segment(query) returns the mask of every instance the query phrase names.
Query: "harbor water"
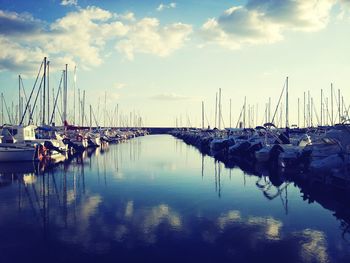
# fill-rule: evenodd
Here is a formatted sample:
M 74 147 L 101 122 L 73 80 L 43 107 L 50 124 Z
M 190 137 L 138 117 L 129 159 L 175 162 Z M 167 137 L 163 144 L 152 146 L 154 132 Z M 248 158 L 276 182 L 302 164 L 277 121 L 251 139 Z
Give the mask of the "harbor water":
M 219 262 L 350 262 L 350 203 L 347 195 L 338 195 L 319 189 L 317 185 L 304 185 L 290 181 L 281 181 L 277 183 L 268 176 L 250 174 L 237 167 L 226 168 L 224 164 L 202 154 L 195 148 L 169 135 L 148 135 L 104 148 L 99 148 L 50 168 L 29 163 L 15 164 L 0 164 L 0 262 Z

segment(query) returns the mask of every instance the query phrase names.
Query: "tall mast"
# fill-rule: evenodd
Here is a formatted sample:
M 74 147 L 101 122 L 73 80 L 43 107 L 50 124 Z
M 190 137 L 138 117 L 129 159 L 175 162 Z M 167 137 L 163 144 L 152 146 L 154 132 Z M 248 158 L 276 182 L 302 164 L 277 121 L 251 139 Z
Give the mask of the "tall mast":
M 204 129 L 204 101 L 202 101 L 202 129 Z
M 303 113 L 304 117 L 303 119 L 304 119 L 303 123 L 304 125 L 303 126 L 305 129 L 306 125 L 306 94 L 304 91 L 303 109 Z
M 320 120 L 320 124 L 322 127 L 323 123 L 323 89 L 321 89 L 321 103 L 320 107 L 321 105 Z
M 117 104 L 117 108 L 116 119 L 116 127 L 118 127 L 118 123 L 119 119 L 118 117 L 119 111 L 119 104 Z
M 85 90 L 83 90 L 83 94 L 82 105 L 82 126 L 84 126 L 84 122 L 85 112 Z
M 310 91 L 308 91 L 308 127 L 311 127 L 311 102 L 310 95 Z
M 217 102 L 218 98 L 217 97 L 218 95 L 216 91 L 216 95 L 215 108 L 215 127 L 214 128 L 218 127 L 217 126 Z
M 50 122 L 50 94 L 49 77 L 49 69 L 50 61 L 48 61 L 47 64 L 47 105 L 48 103 L 47 108 L 47 121 L 50 126 L 49 120 Z M 54 94 L 53 95 L 54 97 Z
M 64 104 L 63 107 L 64 107 L 63 112 L 63 120 L 64 122 L 67 121 L 67 105 L 68 93 L 67 95 L 68 91 L 68 64 L 65 64 L 65 72 L 64 91 L 63 95 L 64 93 L 63 104 Z
M 334 125 L 334 122 L 333 115 L 334 117 L 333 112 L 333 83 L 331 83 L 331 125 Z
M 268 102 L 268 106 L 267 121 L 265 122 L 271 122 L 271 97 L 270 96 Z
M 246 128 L 246 95 L 244 98 L 244 107 L 243 122 L 243 128 Z
M 106 100 L 107 94 L 106 96 L 106 92 L 105 90 L 105 94 L 104 107 L 104 127 L 106 127 L 106 117 L 107 113 L 106 108 Z M 131 113 L 130 116 L 130 121 L 129 122 L 131 127 L 131 120 L 132 122 L 131 117 Z
M 218 121 L 219 121 L 218 123 L 218 127 L 220 131 L 221 127 L 221 88 L 219 88 L 219 110 Z
M 338 89 L 338 111 L 339 119 L 339 123 L 341 123 L 341 104 L 340 97 L 341 99 L 340 94 L 340 89 Z
M 90 103 L 89 112 L 90 110 L 89 114 L 90 118 L 89 116 L 90 120 L 90 130 L 92 127 L 92 107 Z
M 42 125 L 45 125 L 45 114 L 46 114 L 45 110 L 46 104 L 45 105 L 46 99 L 46 73 L 47 59 L 48 58 L 44 57 L 44 65 L 43 82 L 43 91 L 42 108 Z
M 74 83 L 73 98 L 73 123 L 75 126 L 76 122 L 75 124 L 76 120 L 76 68 L 77 68 L 75 64 L 74 71 Z
M 1 93 L 1 124 L 4 125 L 4 108 L 3 105 L 4 107 L 3 93 Z
M 286 82 L 286 127 L 289 127 L 289 98 L 288 83 L 288 77 L 287 75 Z
M 298 96 L 298 116 L 297 125 L 299 129 L 300 126 L 300 99 Z
M 315 126 L 314 125 L 313 118 L 313 110 L 314 106 L 313 102 L 313 98 L 311 96 L 311 108 L 310 106 L 311 114 L 311 127 Z
M 80 89 L 78 89 L 78 124 L 80 127 L 81 115 L 81 102 Z
M 20 122 L 21 114 L 22 116 L 21 109 L 21 105 L 20 107 L 21 103 L 21 77 L 22 76 L 18 75 L 18 106 L 19 104 L 18 109 L 18 122 Z
M 231 124 L 232 118 L 232 100 L 230 97 L 230 115 L 229 113 L 230 118 L 229 125 L 231 129 L 232 127 L 232 122 Z

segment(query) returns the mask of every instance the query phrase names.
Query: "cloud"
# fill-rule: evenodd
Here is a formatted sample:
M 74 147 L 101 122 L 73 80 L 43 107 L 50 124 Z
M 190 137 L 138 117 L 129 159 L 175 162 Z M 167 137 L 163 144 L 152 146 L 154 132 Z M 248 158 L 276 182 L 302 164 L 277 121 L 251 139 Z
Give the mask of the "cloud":
M 85 8 L 79 8 L 50 23 L 33 18 L 30 14 L 10 12 L 0 10 L 0 49 L 4 50 L 0 55 L 0 70 L 27 70 L 35 64 L 39 64 L 45 55 L 52 61 L 67 57 L 70 63 L 79 64 L 81 69 L 85 70 L 101 65 L 104 58 L 110 55 L 110 49 L 106 49 L 107 44 L 110 44 L 129 59 L 133 59 L 136 53 L 150 54 L 162 57 L 167 56 L 176 50 L 182 47 L 193 29 L 190 25 L 179 23 L 162 26 L 157 18 L 144 18 L 137 21 L 133 12 L 118 14 L 93 6 L 89 6 Z
M 130 21 L 134 21 L 136 20 L 135 15 L 133 12 L 125 12 L 127 13 L 117 15 L 117 19 L 118 18 L 122 20 Z
M 50 26 L 52 34 L 50 36 L 50 41 L 47 43 L 46 48 L 51 54 L 62 52 L 72 54 L 80 60 L 83 67 L 88 68 L 91 66 L 99 66 L 102 62 L 101 53 L 107 41 L 117 37 L 125 35 L 129 28 L 121 22 L 112 20 L 113 15 L 111 12 L 95 7 L 88 7 L 85 9 L 81 9 L 77 12 L 68 13 L 65 17 L 57 20 Z
M 17 35 L 24 34 L 26 35 L 36 33 L 41 31 L 43 26 L 42 22 L 39 20 L 33 18 L 31 14 L 25 13 L 21 14 L 21 15 L 14 12 L 6 12 L 2 10 L 0 10 L 0 35 Z
M 42 49 L 38 48 L 33 48 L 22 46 L 17 43 L 0 36 L 0 50 L 1 48 L 0 57 L 0 71 L 9 70 L 16 71 L 20 71 L 24 72 L 33 73 L 37 70 L 40 63 L 45 55 Z
M 129 60 L 135 59 L 134 58 L 135 53 L 153 54 L 162 57 L 164 57 L 169 55 L 176 50 L 182 47 L 184 43 L 192 32 L 192 26 L 187 24 L 179 23 L 175 23 L 162 27 L 158 19 L 154 18 L 144 18 L 131 26 L 129 31 L 125 38 L 116 45 L 117 50 L 125 54 Z
M 160 12 L 161 11 L 165 10 L 166 9 L 171 9 L 176 8 L 176 3 L 174 2 L 172 2 L 168 4 L 164 4 L 162 3 L 158 6 L 156 10 Z
M 208 43 L 215 43 L 230 49 L 237 49 L 244 45 L 265 44 L 274 43 L 283 39 L 285 31 L 296 31 L 313 32 L 318 31 L 326 27 L 329 21 L 331 8 L 336 4 L 336 0 L 312 0 L 308 1 L 298 0 L 288 0 L 284 1 L 278 0 L 249 0 L 245 6 L 234 6 L 226 10 L 217 18 L 208 19 L 202 26 L 200 34 Z
M 127 85 L 125 83 L 121 83 L 117 82 L 116 84 L 115 82 L 113 86 L 115 90 L 116 88 L 117 90 L 125 88 Z
M 61 5 L 66 6 L 73 6 L 71 5 L 77 6 L 78 2 L 78 0 L 62 0 L 61 3 Z
M 150 99 L 165 101 L 171 101 L 188 100 L 192 98 L 186 96 L 180 95 L 173 93 L 164 93 L 162 94 L 155 95 L 149 98 L 152 98 Z

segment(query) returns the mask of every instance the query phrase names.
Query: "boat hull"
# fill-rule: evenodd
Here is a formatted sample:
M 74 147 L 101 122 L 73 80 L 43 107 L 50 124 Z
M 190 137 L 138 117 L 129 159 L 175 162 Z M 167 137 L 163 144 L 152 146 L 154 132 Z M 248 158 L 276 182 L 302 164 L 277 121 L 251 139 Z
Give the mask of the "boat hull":
M 1 146 L 0 151 L 0 162 L 9 162 L 28 161 L 33 161 L 35 156 L 35 148 L 10 148 L 6 147 L 2 148 Z

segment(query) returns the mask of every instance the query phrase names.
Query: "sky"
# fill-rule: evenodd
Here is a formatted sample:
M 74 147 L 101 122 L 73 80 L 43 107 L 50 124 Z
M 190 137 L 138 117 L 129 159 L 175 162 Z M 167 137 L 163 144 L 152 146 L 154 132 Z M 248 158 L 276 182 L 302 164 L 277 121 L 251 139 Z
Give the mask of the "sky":
M 230 126 L 230 99 L 232 107 L 231 126 L 236 126 L 245 98 L 255 125 L 264 122 L 266 104 L 271 97 L 271 111 L 274 112 L 287 76 L 289 80 L 289 124 L 298 124 L 298 97 L 300 101 L 299 125 L 303 123 L 303 95 L 309 91 L 313 99 L 315 115 L 320 115 L 321 102 L 320 95 L 323 88 L 324 100 L 330 99 L 330 87 L 332 82 L 336 96 L 339 88 L 346 107 L 350 102 L 349 80 L 350 72 L 350 0 L 249 0 L 245 1 L 189 0 L 168 1 L 148 0 L 44 0 L 40 1 L 20 0 L 0 0 L 0 90 L 9 104 L 18 100 L 18 75 L 22 75 L 26 93 L 30 92 L 43 57 L 47 56 L 50 63 L 50 87 L 57 89 L 64 65 L 68 63 L 69 122 L 73 121 L 74 68 L 76 67 L 76 90 L 86 91 L 86 105 L 92 105 L 95 112 L 100 108 L 97 119 L 103 122 L 105 93 L 108 116 L 112 115 L 118 103 L 119 113 L 129 117 L 130 113 L 142 116 L 144 124 L 148 126 L 174 126 L 177 118 L 178 125 L 201 126 L 202 100 L 205 108 L 205 125 L 214 126 L 216 92 L 221 88 L 222 96 L 222 126 Z M 284 96 L 282 102 L 285 106 Z

